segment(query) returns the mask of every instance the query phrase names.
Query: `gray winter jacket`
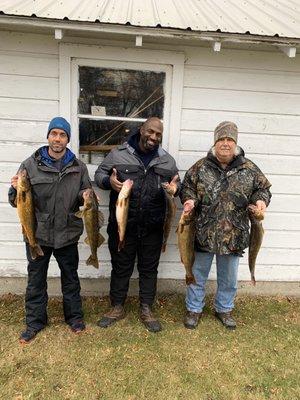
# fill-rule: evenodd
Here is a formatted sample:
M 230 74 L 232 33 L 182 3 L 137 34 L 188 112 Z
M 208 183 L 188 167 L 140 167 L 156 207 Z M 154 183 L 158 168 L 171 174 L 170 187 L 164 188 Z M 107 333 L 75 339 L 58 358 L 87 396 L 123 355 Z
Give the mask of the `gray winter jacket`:
M 141 160 L 136 153 L 135 149 L 126 142 L 111 151 L 98 168 L 95 174 L 95 181 L 100 188 L 104 189 L 108 189 L 106 183 L 114 167 L 117 171 L 118 180 L 123 182 L 127 179 L 132 179 L 134 183 L 130 197 L 127 227 L 134 230 L 138 227 L 147 230 L 151 230 L 162 226 L 164 222 L 166 206 L 166 199 L 162 188 L 161 183 L 170 181 L 178 172 L 175 161 L 172 156 L 159 146 L 157 154 L 150 162 L 146 168 Z M 110 209 L 109 221 L 112 226 L 116 226 L 115 205 L 118 195 L 118 193 L 111 189 L 109 210 Z M 178 182 L 178 188 L 181 183 Z
M 41 245 L 52 247 L 56 249 L 78 242 L 79 238 L 83 231 L 83 223 L 81 218 L 77 218 L 75 215 L 82 203 L 82 194 L 84 190 L 91 187 L 91 184 L 85 164 L 76 158 L 65 165 L 60 172 L 56 169 L 43 162 L 39 149 L 30 157 L 23 162 L 18 170 L 26 168 L 32 188 L 33 201 L 35 206 L 36 226 L 36 236 L 37 242 Z M 9 192 L 9 201 L 11 205 L 15 207 L 14 201 L 16 196 L 16 190 L 11 188 Z

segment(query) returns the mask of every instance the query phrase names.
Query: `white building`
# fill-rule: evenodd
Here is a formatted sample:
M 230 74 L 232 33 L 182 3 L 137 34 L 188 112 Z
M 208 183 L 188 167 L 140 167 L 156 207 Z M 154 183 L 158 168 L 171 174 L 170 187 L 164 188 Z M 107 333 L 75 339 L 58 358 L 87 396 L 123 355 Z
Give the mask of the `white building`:
M 165 129 L 163 145 L 176 159 L 182 175 L 195 161 L 204 156 L 212 144 L 214 127 L 223 120 L 231 120 L 237 123 L 240 132 L 239 143 L 246 153 L 266 174 L 272 185 L 273 198 L 266 217 L 264 244 L 258 257 L 256 274 L 257 280 L 265 282 L 257 285 L 256 292 L 264 293 L 264 288 L 276 287 L 281 294 L 291 290 L 299 293 L 300 269 L 300 58 L 295 55 L 300 46 L 300 7 L 295 0 L 283 2 L 274 0 L 258 1 L 159 0 L 73 1 L 25 1 L 7 0 L 0 3 L 0 209 L 0 292 L 14 291 L 15 278 L 26 277 L 26 259 L 17 212 L 6 202 L 9 183 L 20 163 L 46 141 L 47 124 L 52 117 L 60 115 L 70 120 L 72 125 L 71 149 L 88 163 L 91 179 L 107 145 L 119 140 L 124 134 L 140 124 L 149 113 L 154 112 L 163 118 Z M 179 259 L 174 228 L 166 253 L 161 258 L 159 277 L 166 279 L 184 279 L 184 270 Z M 84 278 L 108 277 L 110 273 L 110 258 L 106 243 L 98 251 L 101 266 L 98 271 L 84 264 L 90 251 L 83 242 L 80 246 L 80 276 Z M 240 281 L 249 281 L 247 254 L 241 261 L 239 277 Z M 58 277 L 59 270 L 54 261 L 50 266 L 49 276 Z M 101 191 L 102 207 L 107 217 L 107 193 Z M 127 87 L 130 80 L 132 87 L 126 95 L 120 88 Z

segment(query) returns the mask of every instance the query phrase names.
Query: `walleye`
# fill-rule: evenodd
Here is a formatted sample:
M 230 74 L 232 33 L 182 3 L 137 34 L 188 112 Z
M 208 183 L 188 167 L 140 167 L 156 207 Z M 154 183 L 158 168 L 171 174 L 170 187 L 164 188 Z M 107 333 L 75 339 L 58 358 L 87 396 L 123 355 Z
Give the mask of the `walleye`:
M 116 204 L 116 216 L 118 227 L 119 238 L 118 251 L 120 251 L 124 247 L 125 243 L 124 241 L 126 229 L 128 215 L 129 203 L 129 199 L 133 184 L 133 180 L 128 179 L 123 182 L 122 189 L 120 190 Z
M 91 254 L 87 260 L 85 264 L 94 266 L 95 268 L 99 268 L 99 263 L 97 253 L 97 248 L 101 246 L 105 239 L 99 231 L 104 223 L 104 217 L 102 212 L 98 211 L 98 201 L 96 195 L 92 189 L 86 189 L 88 195 L 85 197 L 84 202 L 83 209 L 79 211 L 75 214 L 78 218 L 83 218 L 87 236 L 84 242 L 89 245 L 91 250 Z
M 189 285 L 196 282 L 192 270 L 195 258 L 194 242 L 195 238 L 195 214 L 193 210 L 188 213 L 183 211 L 180 218 L 177 230 L 178 240 L 178 244 L 181 260 L 185 267 L 186 271 L 186 284 Z
M 32 195 L 30 183 L 27 175 L 27 171 L 24 169 L 18 173 L 16 202 L 18 214 L 22 227 L 22 232 L 26 240 L 29 244 L 30 251 L 32 260 L 35 260 L 38 256 L 42 256 L 44 255 L 43 251 L 40 246 L 37 242 L 35 236 L 36 223 L 35 220 L 35 214 Z
M 170 188 L 167 183 L 162 183 L 161 185 L 164 191 L 166 199 L 166 212 L 163 230 L 163 235 L 162 252 L 165 252 L 166 248 L 167 241 L 169 236 L 172 224 L 172 222 L 175 216 L 177 207 L 176 206 L 174 196 L 174 190 L 171 186 Z
M 255 286 L 256 282 L 255 277 L 255 265 L 256 259 L 262 243 L 264 232 L 263 226 L 262 225 L 262 221 L 264 217 L 263 213 L 257 212 L 255 206 L 250 205 L 248 208 L 250 209 L 249 215 L 251 223 L 250 236 L 250 240 L 248 257 L 248 261 L 252 284 Z

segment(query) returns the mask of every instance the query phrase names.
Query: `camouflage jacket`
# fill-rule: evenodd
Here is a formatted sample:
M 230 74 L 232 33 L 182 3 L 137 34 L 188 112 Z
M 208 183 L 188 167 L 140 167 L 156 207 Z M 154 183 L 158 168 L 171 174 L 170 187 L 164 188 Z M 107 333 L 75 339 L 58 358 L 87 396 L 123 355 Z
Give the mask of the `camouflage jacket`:
M 271 185 L 265 176 L 255 164 L 244 156 L 244 151 L 237 146 L 238 154 L 224 171 L 211 149 L 205 158 L 199 160 L 187 171 L 183 182 L 180 196 L 182 203 L 189 199 L 195 200 L 196 220 L 196 238 L 195 247 L 197 251 L 205 251 L 220 254 L 242 254 L 244 249 L 249 246 L 249 218 L 247 208 L 249 204 L 255 204 L 257 200 L 262 200 L 268 205 L 272 196 L 269 190 Z

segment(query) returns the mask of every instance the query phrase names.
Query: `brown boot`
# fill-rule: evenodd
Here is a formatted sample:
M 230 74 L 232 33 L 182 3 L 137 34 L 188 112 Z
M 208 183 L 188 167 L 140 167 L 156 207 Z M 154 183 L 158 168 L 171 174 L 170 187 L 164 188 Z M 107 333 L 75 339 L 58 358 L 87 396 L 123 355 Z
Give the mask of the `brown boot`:
M 125 314 L 123 305 L 115 305 L 105 314 L 103 316 L 98 322 L 97 325 L 102 328 L 106 328 L 110 326 L 116 322 L 124 318 Z
M 140 319 L 141 321 L 146 327 L 150 332 L 154 332 L 154 333 L 158 332 L 162 330 L 162 326 L 158 320 L 153 314 L 149 305 L 147 304 L 141 304 L 140 307 Z
M 232 330 L 236 329 L 236 322 L 233 318 L 231 314 L 231 312 L 225 312 L 223 313 L 215 312 L 215 315 L 217 319 L 221 321 L 224 326 L 228 329 Z
M 184 326 L 188 329 L 195 329 L 198 325 L 199 321 L 200 317 L 201 319 L 202 313 L 198 313 L 189 311 L 187 309 L 186 314 L 184 320 Z

